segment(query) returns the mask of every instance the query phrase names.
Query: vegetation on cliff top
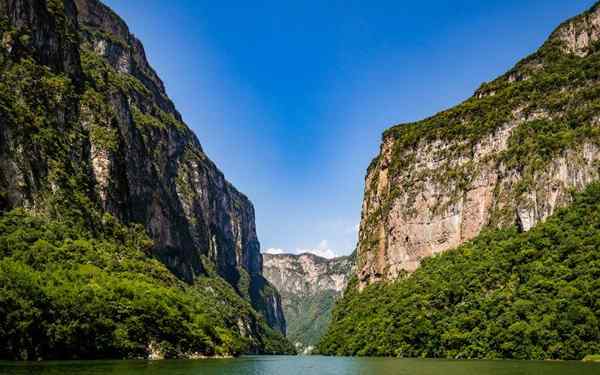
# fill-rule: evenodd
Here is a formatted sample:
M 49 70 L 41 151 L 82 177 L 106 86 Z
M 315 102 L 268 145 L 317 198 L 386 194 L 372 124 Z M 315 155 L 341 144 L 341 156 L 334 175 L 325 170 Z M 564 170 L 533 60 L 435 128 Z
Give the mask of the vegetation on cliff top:
M 598 170 L 597 151 L 600 145 L 600 43 L 590 36 L 598 33 L 593 26 L 600 16 L 598 3 L 587 12 L 563 23 L 535 53 L 519 62 L 516 66 L 495 80 L 482 84 L 473 96 L 456 106 L 420 121 L 395 126 L 384 132 L 382 152 L 369 166 L 368 183 L 365 192 L 365 209 L 358 249 L 363 254 L 403 247 L 399 236 L 394 239 L 384 235 L 395 229 L 395 222 L 433 222 L 459 214 L 464 223 L 471 214 L 467 212 L 471 197 L 485 191 L 482 215 L 474 228 L 505 228 L 516 224 L 523 225 L 524 212 L 534 212 L 533 217 L 545 217 L 548 209 L 569 204 L 570 189 L 581 190 L 584 184 L 597 177 Z M 366 255 L 358 258 L 361 269 L 365 269 Z M 587 34 L 569 34 L 573 29 Z M 569 173 L 562 175 L 564 164 Z M 552 205 L 545 204 L 546 199 L 552 199 Z M 580 53 L 574 53 L 573 48 L 581 48 Z
M 390 188 L 381 199 L 381 209 L 370 214 L 369 223 L 378 223 L 384 219 L 398 196 L 417 196 L 426 184 L 432 182 L 446 190 L 449 201 L 436 208 L 441 212 L 463 197 L 463 193 L 477 178 L 482 165 L 492 164 L 494 168 L 517 175 L 521 181 L 506 196 L 494 198 L 503 201 L 502 208 L 491 213 L 490 226 L 500 227 L 514 224 L 516 203 L 526 199 L 527 194 L 543 188 L 545 182 L 539 178 L 553 161 L 567 150 L 577 150 L 584 143 L 600 145 L 600 129 L 597 116 L 600 109 L 600 43 L 591 43 L 585 56 L 566 52 L 566 42 L 560 38 L 560 31 L 572 24 L 582 28 L 583 19 L 591 14 L 591 10 L 562 25 L 537 52 L 519 62 L 513 69 L 493 81 L 482 84 L 473 96 L 456 106 L 421 121 L 394 126 L 383 133 L 384 140 L 393 144 L 389 170 Z M 482 161 L 473 160 L 478 150 L 477 143 L 503 127 L 520 124 L 510 135 L 506 150 L 488 155 Z M 416 164 L 419 151 L 430 155 L 436 166 L 432 168 Z M 379 157 L 370 164 L 370 172 L 378 173 Z M 414 214 L 409 204 L 402 209 L 407 216 Z M 372 192 L 378 179 L 372 178 Z M 364 242 L 372 250 L 377 245 Z
M 600 183 L 594 183 L 585 192 L 575 196 L 573 205 L 559 211 L 544 223 L 525 233 L 518 233 L 516 228 L 488 231 L 457 249 L 425 260 L 415 273 L 392 283 L 371 285 L 359 293 L 355 285 L 350 285 L 344 297 L 335 307 L 331 327 L 318 346 L 321 353 L 332 355 L 343 355 L 454 358 L 581 359 L 586 355 L 600 352 Z
M 438 140 L 453 142 L 460 141 L 449 152 L 461 153 L 469 149 L 483 137 L 512 121 L 538 114 L 549 121 L 555 122 L 554 127 L 559 127 L 561 132 L 546 132 L 547 142 L 537 145 L 536 152 L 527 155 L 535 155 L 542 159 L 562 150 L 591 135 L 598 137 L 598 129 L 594 126 L 597 113 L 600 107 L 597 82 L 600 78 L 600 47 L 598 43 L 592 44 L 588 53 L 584 57 L 564 52 L 564 42 L 554 35 L 537 52 L 518 63 L 512 70 L 491 82 L 483 84 L 473 96 L 461 104 L 422 121 L 394 126 L 384 133 L 384 138 L 393 137 L 395 144 L 395 153 L 398 157 L 391 166 L 395 174 L 411 160 L 403 160 L 399 157 L 421 142 L 430 142 Z M 527 161 L 516 154 L 513 163 Z M 531 134 L 531 140 L 539 140 L 538 134 Z

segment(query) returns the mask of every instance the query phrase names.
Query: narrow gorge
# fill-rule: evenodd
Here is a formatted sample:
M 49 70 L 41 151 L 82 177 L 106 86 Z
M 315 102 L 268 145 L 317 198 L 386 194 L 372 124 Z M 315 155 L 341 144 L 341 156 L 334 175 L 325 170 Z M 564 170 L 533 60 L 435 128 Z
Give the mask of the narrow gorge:
M 289 254 L 263 254 L 264 261 L 263 274 L 277 289 L 281 295 L 284 313 L 288 323 L 287 330 L 287 336 L 299 352 L 305 354 L 311 354 L 319 340 L 326 330 L 331 318 L 331 312 L 335 301 L 339 298 L 346 287 L 354 266 L 354 255 L 350 256 L 328 259 L 309 253 L 299 255 Z
M 173 373 L 332 374 L 345 373 L 410 374 L 521 373 L 584 374 L 596 369 L 576 361 L 600 359 L 600 2 L 556 27 L 539 48 L 498 77 L 484 84 L 473 69 L 496 74 L 515 64 L 515 24 L 538 36 L 551 30 L 533 18 L 577 13 L 594 2 L 548 2 L 445 4 L 398 2 L 350 6 L 298 2 L 248 3 L 190 2 L 94 0 L 0 0 L 0 375 L 63 373 Z M 428 118 L 383 129 L 381 122 L 391 118 L 419 119 L 440 109 L 443 99 L 426 104 L 419 89 L 439 97 L 446 88 L 465 100 Z M 510 47 L 498 47 L 473 30 L 504 33 L 511 28 Z M 530 15 L 524 26 L 505 14 L 544 12 Z M 489 64 L 497 52 L 512 60 Z M 461 68 L 466 77 L 445 80 Z M 456 52 L 470 41 L 475 47 Z M 479 54 L 473 65 L 464 59 Z

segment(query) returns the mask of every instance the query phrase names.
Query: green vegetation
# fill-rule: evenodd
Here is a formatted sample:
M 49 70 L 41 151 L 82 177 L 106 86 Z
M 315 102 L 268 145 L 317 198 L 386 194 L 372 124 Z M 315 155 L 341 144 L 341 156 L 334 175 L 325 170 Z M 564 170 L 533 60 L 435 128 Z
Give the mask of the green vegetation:
M 565 45 L 556 32 L 537 52 L 520 62 L 510 71 L 492 82 L 484 83 L 471 98 L 456 106 L 421 121 L 394 126 L 384 133 L 384 139 L 393 143 L 391 162 L 389 166 L 389 180 L 393 181 L 379 211 L 373 213 L 370 221 L 377 223 L 384 219 L 398 196 L 416 196 L 422 189 L 426 181 L 435 183 L 445 191 L 450 200 L 445 206 L 436 207 L 440 211 L 463 197 L 463 193 L 478 176 L 480 166 L 492 164 L 498 169 L 513 171 L 523 178 L 521 189 L 511 190 L 507 196 L 501 198 L 506 204 L 506 209 L 493 212 L 491 222 L 499 227 L 511 224 L 513 216 L 505 211 L 514 211 L 514 202 L 519 202 L 524 194 L 543 187 L 544 181 L 535 180 L 554 159 L 570 149 L 577 150 L 584 142 L 600 144 L 600 129 L 597 125 L 597 115 L 600 110 L 600 89 L 597 84 L 600 77 L 600 44 L 592 45 L 586 57 L 565 53 Z M 505 126 L 516 123 L 520 124 L 511 135 L 507 150 L 489 155 L 486 160 L 461 164 L 459 160 L 468 160 L 473 158 L 478 142 Z M 415 162 L 418 152 L 424 152 L 426 145 L 434 145 L 426 151 L 441 164 L 437 167 L 429 169 Z M 379 159 L 374 159 L 368 171 L 376 171 Z M 411 204 L 406 204 L 405 213 L 411 216 Z M 581 20 L 581 16 L 572 21 L 576 25 Z M 375 229 L 367 225 L 371 232 Z
M 90 140 L 93 145 L 105 151 L 114 152 L 118 151 L 119 141 L 119 137 L 117 129 L 112 126 L 115 119 L 114 111 L 107 103 L 102 95 L 90 87 L 85 92 L 81 99 L 81 112 L 82 120 L 89 128 Z
M 85 25 L 79 25 L 81 32 L 87 34 L 87 39 L 105 40 L 111 43 L 112 45 L 117 46 L 126 51 L 130 49 L 128 42 L 121 37 L 113 33 L 108 33 L 96 28 L 89 27 Z M 119 23 L 121 20 L 116 19 L 112 22 Z
M 82 67 L 89 87 L 103 98 L 104 103 L 109 102 L 105 99 L 116 93 L 121 93 L 134 100 L 129 106 L 134 124 L 142 128 L 147 127 L 163 130 L 169 128 L 173 128 L 185 133 L 187 130 L 187 126 L 172 114 L 161 109 L 149 99 L 153 97 L 152 92 L 138 79 L 130 74 L 118 72 L 111 67 L 106 60 L 95 53 L 89 43 L 84 43 L 80 51 Z M 147 107 L 147 110 L 141 110 Z
M 187 285 L 179 280 L 161 263 L 149 255 L 150 241 L 139 227 L 124 227 L 107 215 L 103 216 L 102 227 L 93 232 L 80 228 L 76 223 L 33 217 L 19 210 L 0 216 L 0 358 L 10 359 L 67 358 L 128 358 L 145 356 L 149 343 L 155 343 L 167 357 L 181 357 L 196 353 L 208 355 L 245 353 L 263 348 L 267 352 L 285 352 L 284 340 L 258 317 L 247 302 L 241 299 L 225 281 L 215 276 L 201 278 L 193 285 Z M 261 333 L 257 341 L 240 335 L 238 325 L 240 318 Z
M 181 131 L 185 131 L 187 129 L 185 125 L 177 119 L 171 114 L 161 110 L 155 106 L 152 107 L 152 114 L 143 113 L 137 106 L 133 105 L 131 108 L 133 120 L 136 126 L 145 127 L 152 127 L 164 130 L 168 127 L 172 127 Z
M 134 105 L 131 109 L 132 109 L 132 114 L 134 123 L 138 126 L 145 127 L 154 127 L 160 129 L 166 129 L 165 125 L 157 118 L 154 116 L 143 113 L 138 107 Z
M 331 319 L 331 312 L 338 294 L 331 290 L 326 290 L 313 295 L 302 296 L 286 294 L 282 294 L 282 297 L 285 301 L 284 309 L 287 323 L 287 338 L 293 343 L 302 343 L 304 347 L 311 346 L 316 346 L 322 336 L 326 331 Z
M 19 63 L 11 65 L 0 73 L 0 109 L 6 122 L 6 126 L 14 130 L 19 140 L 26 139 L 44 151 L 55 151 L 51 154 L 58 154 L 65 151 L 59 149 L 64 136 L 59 130 L 65 130 L 63 121 L 73 104 L 76 94 L 70 78 L 62 74 L 53 73 L 50 69 L 37 64 L 31 59 L 23 59 Z M 52 113 L 47 113 L 46 108 L 55 108 Z
M 2 72 L 0 78 L 0 111 L 16 143 L 32 145 L 27 154 L 16 154 L 16 161 L 28 169 L 30 164 L 47 174 L 47 185 L 38 186 L 36 217 L 17 211 L 0 216 L 0 359 L 132 358 L 145 356 L 150 342 L 168 357 L 183 357 L 198 353 L 209 355 L 237 354 L 251 352 L 281 353 L 294 351 L 282 336 L 267 326 L 263 318 L 224 281 L 215 274 L 198 279 L 194 285 L 184 284 L 147 252 L 149 241 L 141 229 L 124 227 L 102 214 L 97 204 L 91 199 L 94 195 L 86 164 L 80 163 L 87 136 L 71 120 L 79 96 L 68 78 L 37 64 L 32 59 L 23 59 Z M 89 139 L 98 146 L 113 153 L 118 147 L 118 132 L 112 125 L 113 115 L 105 97 L 90 87 L 81 98 L 81 104 L 87 111 Z M 0 209 L 6 209 L 6 191 L 0 193 Z M 248 328 L 243 337 L 240 333 L 239 321 L 244 321 Z M 45 108 L 54 108 L 50 114 Z M 41 168 L 47 162 L 47 171 Z
M 328 327 L 335 302 L 341 295 L 341 290 L 337 283 L 345 283 L 351 273 L 355 260 L 355 253 L 348 257 L 339 257 L 332 259 L 326 259 L 310 253 L 297 255 L 287 254 L 263 254 L 263 272 L 266 278 L 272 282 L 279 291 L 287 326 L 287 337 L 295 346 L 299 352 L 307 354 L 314 354 L 316 346 Z
M 75 115 L 79 107 L 78 94 L 71 78 L 65 75 L 53 72 L 50 68 L 37 64 L 32 58 L 24 58 L 16 62 L 9 63 L 0 73 L 0 113 L 15 145 L 29 145 L 26 151 L 22 148 L 16 147 L 9 150 L 19 170 L 35 169 L 39 183 L 24 178 L 19 181 L 17 187 L 23 191 L 37 191 L 35 212 L 76 221 L 79 226 L 91 228 L 98 224 L 101 215 L 92 201 L 92 186 L 88 171 L 88 166 L 80 161 L 84 159 L 87 136 L 79 127 Z
M 537 150 L 541 150 L 540 157 L 552 153 L 558 152 L 586 136 L 593 135 L 598 136 L 598 128 L 592 125 L 600 105 L 597 83 L 600 70 L 600 54 L 594 49 L 588 56 L 582 57 L 562 52 L 562 43 L 551 38 L 538 52 L 519 63 L 514 69 L 492 82 L 484 84 L 474 96 L 457 106 L 422 121 L 395 126 L 384 133 L 384 137 L 392 137 L 395 141 L 395 153 L 398 157 L 420 142 L 429 142 L 437 140 L 461 141 L 445 153 L 459 153 L 470 148 L 474 143 L 512 120 L 537 113 L 544 113 L 546 118 L 553 118 L 555 122 L 553 126 L 562 129 L 558 134 L 551 132 L 545 133 L 546 138 Z M 397 173 L 410 161 L 397 158 L 392 168 Z M 535 138 L 536 134 L 532 133 L 529 138 Z
M 354 281 L 334 310 L 333 323 L 319 345 L 321 353 L 343 355 L 454 358 L 581 359 L 586 355 L 600 352 L 600 184 L 594 183 L 585 192 L 575 196 L 571 207 L 560 210 L 545 222 L 526 233 L 518 233 L 516 228 L 489 231 L 454 250 L 425 260 L 415 273 L 390 284 L 375 284 L 359 292 Z
M 600 362 L 600 355 L 588 355 L 583 358 L 584 363 L 585 362 Z
M 117 72 L 106 60 L 94 52 L 92 46 L 87 42 L 82 45 L 80 52 L 80 58 L 83 71 L 87 84 L 98 92 L 106 94 L 113 94 L 119 92 L 132 96 L 145 97 L 152 97 L 152 93 L 141 81 L 129 74 Z
M 160 109 L 151 92 L 138 78 L 117 71 L 75 34 L 78 28 L 66 14 L 63 0 L 48 1 L 48 9 L 58 25 L 61 40 L 48 47 L 73 52 L 80 46 L 81 71 L 75 62 L 67 69 L 60 58 L 45 65 L 40 61 L 28 29 L 13 30 L 4 16 L 0 16 L 0 105 L 2 160 L 0 175 L 0 359 L 54 359 L 127 358 L 146 357 L 151 346 L 168 358 L 207 355 L 292 352 L 293 348 L 279 333 L 268 327 L 263 317 L 226 282 L 213 271 L 209 260 L 204 258 L 206 274 L 189 285 L 179 279 L 149 251 L 152 244 L 141 225 L 126 226 L 103 211 L 92 170 L 90 153 L 99 150 L 116 153 L 126 140 L 119 132 L 120 116 L 144 120 L 137 127 L 146 141 L 155 129 L 176 128 L 180 133 L 189 131 L 174 114 Z

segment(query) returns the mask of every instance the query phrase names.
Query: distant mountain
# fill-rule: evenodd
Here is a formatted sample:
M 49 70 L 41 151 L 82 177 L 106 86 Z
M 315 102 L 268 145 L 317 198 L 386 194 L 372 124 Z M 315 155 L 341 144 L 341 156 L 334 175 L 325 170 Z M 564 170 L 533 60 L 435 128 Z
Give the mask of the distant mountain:
M 287 323 L 287 337 L 301 352 L 310 353 L 325 331 L 330 321 L 332 308 L 335 301 L 341 294 L 345 288 L 354 265 L 354 258 L 350 256 L 327 259 L 308 253 L 299 255 L 283 254 L 263 254 L 263 274 L 277 289 L 281 295 L 283 308 Z

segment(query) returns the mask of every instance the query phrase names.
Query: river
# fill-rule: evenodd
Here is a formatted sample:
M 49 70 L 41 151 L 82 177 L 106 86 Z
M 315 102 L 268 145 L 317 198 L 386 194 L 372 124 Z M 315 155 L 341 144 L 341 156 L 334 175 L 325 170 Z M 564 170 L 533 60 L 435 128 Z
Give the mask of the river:
M 575 375 L 600 374 L 600 364 L 594 363 L 570 362 L 502 361 L 462 361 L 378 358 L 360 358 L 305 356 L 248 356 L 235 359 L 224 359 L 185 361 L 174 360 L 170 361 L 65 361 L 30 363 L 0 362 L 0 375 L 99 375 L 103 374 L 122 375 L 148 374 L 153 375 L 311 375 L 364 375 L 368 374 L 381 375 Z

